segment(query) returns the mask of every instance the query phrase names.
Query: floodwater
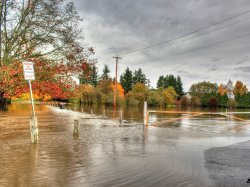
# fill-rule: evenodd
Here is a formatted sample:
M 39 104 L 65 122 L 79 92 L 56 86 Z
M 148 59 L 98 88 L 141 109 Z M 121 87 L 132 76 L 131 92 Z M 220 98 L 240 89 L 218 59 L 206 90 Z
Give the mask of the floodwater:
M 123 110 L 123 123 L 119 124 L 119 109 L 114 120 L 112 108 L 105 108 L 106 119 L 102 119 L 103 107 L 94 106 L 91 115 L 91 107 L 67 106 L 64 110 L 53 106 L 39 105 L 35 106 L 38 119 L 39 133 L 39 144 L 30 144 L 29 119 L 31 112 L 30 104 L 11 104 L 7 111 L 0 111 L 0 186 L 88 186 L 108 187 L 116 186 L 215 186 L 214 182 L 210 177 L 205 165 L 204 156 L 204 151 L 212 147 L 221 147 L 250 139 L 250 129 L 246 123 L 239 121 L 227 120 L 219 116 L 207 116 L 191 119 L 185 119 L 172 123 L 162 123 L 156 126 L 154 124 L 167 118 L 181 116 L 173 115 L 154 114 L 150 115 L 148 128 L 142 126 L 142 109 L 132 108 Z M 78 136 L 73 136 L 74 120 L 80 118 L 80 128 Z M 249 119 L 249 115 L 241 115 L 242 118 Z

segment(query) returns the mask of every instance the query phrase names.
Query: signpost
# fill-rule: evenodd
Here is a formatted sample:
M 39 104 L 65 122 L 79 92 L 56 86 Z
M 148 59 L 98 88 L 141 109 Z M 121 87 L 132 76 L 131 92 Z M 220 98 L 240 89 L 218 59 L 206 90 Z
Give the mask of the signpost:
M 28 81 L 30 92 L 30 97 L 32 108 L 32 116 L 30 120 L 30 125 L 31 139 L 32 143 L 37 143 L 38 139 L 38 132 L 37 121 L 37 117 L 35 115 L 35 111 L 33 97 L 32 91 L 31 80 L 35 80 L 35 78 L 33 62 L 25 61 L 24 63 L 23 61 L 23 66 L 24 76 L 25 80 L 29 80 Z

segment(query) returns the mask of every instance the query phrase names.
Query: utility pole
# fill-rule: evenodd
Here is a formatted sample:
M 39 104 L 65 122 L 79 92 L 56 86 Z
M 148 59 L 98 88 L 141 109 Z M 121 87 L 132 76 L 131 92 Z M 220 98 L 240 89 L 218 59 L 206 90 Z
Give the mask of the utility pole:
M 122 57 L 116 56 L 112 57 L 116 59 L 116 65 L 115 78 L 115 82 L 114 97 L 114 113 L 116 110 L 116 101 L 117 87 L 117 78 L 118 64 L 118 60 L 121 59 L 122 59 Z

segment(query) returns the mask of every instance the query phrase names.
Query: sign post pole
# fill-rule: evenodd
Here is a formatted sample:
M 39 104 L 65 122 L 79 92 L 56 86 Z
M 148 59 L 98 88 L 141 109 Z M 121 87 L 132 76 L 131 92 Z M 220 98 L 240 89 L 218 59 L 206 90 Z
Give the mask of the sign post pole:
M 28 80 L 30 93 L 30 97 L 32 108 L 32 112 L 34 118 L 35 116 L 35 111 L 33 97 L 32 88 L 31 84 L 31 80 Z
M 31 142 L 33 143 L 37 143 L 38 141 L 38 133 L 37 118 L 35 114 L 35 111 L 33 97 L 32 89 L 31 80 L 35 80 L 35 77 L 33 63 L 31 62 L 25 61 L 27 62 L 23 62 L 23 67 L 25 80 L 28 80 L 29 87 L 30 93 L 30 97 L 32 108 L 32 117 L 30 119 L 30 124 Z

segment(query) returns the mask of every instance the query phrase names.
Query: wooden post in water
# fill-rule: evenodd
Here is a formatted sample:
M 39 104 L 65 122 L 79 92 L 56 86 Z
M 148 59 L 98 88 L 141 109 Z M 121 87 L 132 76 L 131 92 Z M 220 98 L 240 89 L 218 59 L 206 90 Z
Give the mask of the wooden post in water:
M 149 116 L 149 112 L 147 110 L 146 115 L 146 124 L 148 127 Z
M 143 125 L 147 125 L 147 102 L 144 102 L 144 106 L 143 115 Z
M 120 112 L 120 119 L 119 120 L 121 125 L 122 123 L 123 117 L 122 119 L 123 115 L 123 111 L 121 109 Z
M 78 135 L 79 133 L 79 119 L 75 119 L 74 122 L 74 128 L 73 135 Z
M 226 119 L 230 119 L 230 114 L 228 114 L 228 111 L 226 107 Z
M 38 129 L 37 122 L 37 118 L 36 116 L 32 116 L 29 121 L 30 121 L 30 126 L 31 140 L 32 143 L 37 143 L 38 141 Z

